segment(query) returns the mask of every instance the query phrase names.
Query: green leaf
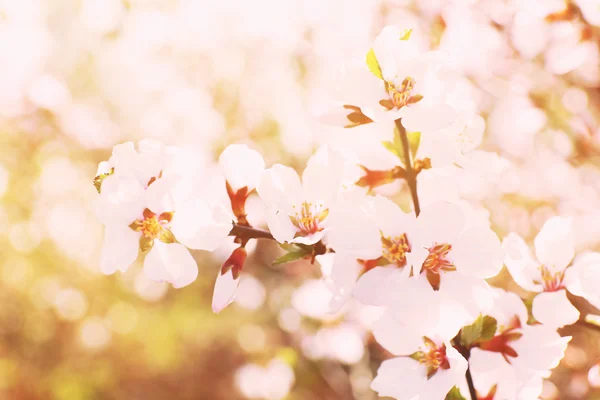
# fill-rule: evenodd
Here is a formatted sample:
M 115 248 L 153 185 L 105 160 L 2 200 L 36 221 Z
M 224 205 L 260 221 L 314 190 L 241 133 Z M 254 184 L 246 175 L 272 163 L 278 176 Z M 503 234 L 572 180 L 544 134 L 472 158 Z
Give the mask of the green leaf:
M 394 137 L 393 141 L 386 141 L 381 143 L 387 150 L 391 152 L 395 155 L 404 163 L 404 151 L 400 135 L 397 128 L 394 128 Z M 421 132 L 408 132 L 407 137 L 413 161 L 414 161 L 420 144 Z
M 448 393 L 445 398 L 445 400 L 465 400 L 467 399 L 463 396 L 458 388 L 459 387 L 454 386 Z
M 383 77 L 381 68 L 378 62 L 374 52 L 373 49 L 370 49 L 366 57 L 366 62 L 369 69 L 376 77 L 383 80 Z
M 403 34 L 400 38 L 400 40 L 409 40 L 411 36 L 412 32 L 412 29 L 406 29 Z
M 284 255 L 276 259 L 273 263 L 273 265 L 278 265 L 298 260 L 306 257 L 312 254 L 312 248 L 308 247 L 309 248 L 298 248 L 295 250 L 291 251 Z
M 460 334 L 461 341 L 463 345 L 469 348 L 478 343 L 487 341 L 494 337 L 497 329 L 497 323 L 496 319 L 490 316 L 486 316 L 480 315 L 473 324 L 463 327 Z
M 413 160 L 415 159 L 420 143 L 421 132 L 408 132 L 407 135 L 410 149 Z

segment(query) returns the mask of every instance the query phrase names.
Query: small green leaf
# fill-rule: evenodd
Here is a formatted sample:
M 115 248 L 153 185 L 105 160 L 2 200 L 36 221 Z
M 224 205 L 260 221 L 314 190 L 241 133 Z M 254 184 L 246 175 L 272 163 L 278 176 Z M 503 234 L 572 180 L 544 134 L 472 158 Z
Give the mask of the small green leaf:
M 312 248 L 298 248 L 295 250 L 291 251 L 284 255 L 276 259 L 273 263 L 273 265 L 278 265 L 298 260 L 306 257 L 312 254 Z
M 465 400 L 467 399 L 463 396 L 458 388 L 459 387 L 454 386 L 448 393 L 445 398 L 445 400 Z
M 378 62 L 374 52 L 373 49 L 370 49 L 366 57 L 366 62 L 369 69 L 376 77 L 383 80 L 383 77 L 381 68 Z
M 412 32 L 412 29 L 406 29 L 403 34 L 400 38 L 400 40 L 409 40 L 411 36 Z
M 414 160 L 419 147 L 421 134 L 420 132 L 408 132 L 407 135 L 411 152 L 411 153 L 413 160 Z
M 497 323 L 496 319 L 490 316 L 486 316 L 480 315 L 473 324 L 463 327 L 460 334 L 462 344 L 467 347 L 471 347 L 478 343 L 485 342 L 493 338 L 497 329 Z
M 391 152 L 395 155 L 404 163 L 404 151 L 400 135 L 397 128 L 394 128 L 394 137 L 393 141 L 386 141 L 381 143 L 387 150 Z M 421 132 L 408 132 L 407 137 L 409 144 L 413 161 L 415 159 L 420 143 Z

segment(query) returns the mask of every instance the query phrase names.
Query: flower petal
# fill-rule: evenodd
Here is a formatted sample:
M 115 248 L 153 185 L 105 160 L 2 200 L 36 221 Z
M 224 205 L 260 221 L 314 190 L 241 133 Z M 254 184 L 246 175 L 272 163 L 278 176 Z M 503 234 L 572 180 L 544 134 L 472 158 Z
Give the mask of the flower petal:
M 574 244 L 574 237 L 571 218 L 557 217 L 553 217 L 548 219 L 536 237 L 534 243 L 538 260 L 547 266 L 561 270 L 567 267 L 573 258 L 575 253 Z
M 402 271 L 394 267 L 375 267 L 365 273 L 359 278 L 353 291 L 353 296 L 360 302 L 366 305 L 382 306 L 388 304 L 390 296 L 393 292 L 393 285 L 397 284 L 402 278 Z
M 181 244 L 177 243 L 166 244 L 159 241 L 155 241 L 154 245 L 147 255 L 144 264 L 144 272 L 150 279 L 158 281 L 167 281 L 173 284 L 174 287 L 179 288 L 183 287 L 191 283 L 197 278 L 198 272 L 197 264 L 185 246 Z
M 543 292 L 539 294 L 534 298 L 532 306 L 532 313 L 535 319 L 543 324 L 551 327 L 558 328 L 575 323 L 578 319 L 580 314 L 578 310 L 571 304 L 566 295 L 565 289 L 554 292 Z
M 503 253 L 500 242 L 497 236 L 490 228 L 482 226 L 474 226 L 465 230 L 456 242 L 452 250 L 452 257 L 457 268 L 463 274 L 485 279 L 497 275 L 503 267 Z
M 111 274 L 119 270 L 124 272 L 136 259 L 138 255 L 140 234 L 127 226 L 117 225 L 111 225 L 106 227 L 104 235 L 104 241 L 101 252 L 100 261 L 100 265 L 101 271 L 105 274 Z
M 262 174 L 265 168 L 265 164 L 263 158 L 257 151 L 250 149 L 245 145 L 238 144 L 234 144 L 228 146 L 221 154 L 219 158 L 219 163 L 227 181 L 235 191 L 247 186 L 250 191 L 258 186 Z
M 538 268 L 539 264 L 533 258 L 528 246 L 520 236 L 515 233 L 510 233 L 503 240 L 502 245 L 505 255 L 505 264 L 511 275 L 518 285 L 527 290 L 538 292 L 542 290 L 542 283 L 534 283 L 534 281 L 541 281 L 540 273 Z
M 219 313 L 230 304 L 234 300 L 240 281 L 240 277 L 234 279 L 231 270 L 221 276 L 221 270 L 219 270 L 215 284 L 212 302 L 212 309 L 214 313 Z
M 199 199 L 195 199 L 184 203 L 179 206 L 173 216 L 170 227 L 171 230 L 179 242 L 190 248 L 211 251 L 218 247 L 225 240 L 232 228 L 233 214 L 227 209 L 220 205 L 212 205 Z
M 429 247 L 433 244 L 452 243 L 456 240 L 464 228 L 465 224 L 465 218 L 459 206 L 450 202 L 440 201 L 428 205 L 421 213 L 417 219 L 416 240 L 415 246 Z

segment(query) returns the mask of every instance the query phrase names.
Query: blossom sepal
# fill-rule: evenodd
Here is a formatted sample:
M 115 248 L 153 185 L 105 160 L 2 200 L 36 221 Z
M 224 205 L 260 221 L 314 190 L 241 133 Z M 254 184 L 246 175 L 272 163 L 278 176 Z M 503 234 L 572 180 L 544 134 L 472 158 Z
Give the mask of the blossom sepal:
M 239 247 L 234 250 L 229 257 L 223 264 L 221 270 L 221 275 L 225 274 L 231 270 L 233 279 L 238 279 L 241 273 L 244 264 L 247 257 L 247 250 L 243 247 Z

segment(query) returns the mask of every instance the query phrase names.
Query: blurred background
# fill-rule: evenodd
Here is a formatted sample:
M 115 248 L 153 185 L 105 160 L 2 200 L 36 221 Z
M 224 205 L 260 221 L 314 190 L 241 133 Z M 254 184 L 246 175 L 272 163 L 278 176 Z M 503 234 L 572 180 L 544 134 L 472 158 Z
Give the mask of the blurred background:
M 512 230 L 531 240 L 548 217 L 557 213 L 574 217 L 579 249 L 600 250 L 600 131 L 598 127 L 600 96 L 600 2 L 596 0 L 222 0 L 0 0 L 0 400 L 145 399 L 286 399 L 293 400 L 376 399 L 369 386 L 377 366 L 387 356 L 367 332 L 379 311 L 351 304 L 338 315 L 327 315 L 328 294 L 320 280 L 319 267 L 302 261 L 274 267 L 270 264 L 282 251 L 272 243 L 259 241 L 252 250 L 236 302 L 217 316 L 210 309 L 214 277 L 227 254 L 195 252 L 200 271 L 198 281 L 180 290 L 144 278 L 139 261 L 124 274 L 103 276 L 98 265 L 103 228 L 94 215 L 93 202 L 97 194 L 92 183 L 98 162 L 108 158 L 114 144 L 148 138 L 197 149 L 212 163 L 228 143 L 246 143 L 262 153 L 268 165 L 278 161 L 301 169 L 308 156 L 321 144 L 350 145 L 369 133 L 370 126 L 346 130 L 322 126 L 312 115 L 332 97 L 341 65 L 353 57 L 362 58 L 380 29 L 388 24 L 414 28 L 413 37 L 425 47 L 449 51 L 463 76 L 464 92 L 487 122 L 483 151 L 473 154 L 476 169 L 465 170 L 457 186 L 462 197 L 482 208 L 501 237 Z M 562 363 L 544 387 L 545 399 L 600 399 L 599 334 L 574 325 L 563 333 L 575 336 Z M 492 283 L 517 290 L 505 272 Z M 397 187 L 399 202 L 407 200 L 405 188 Z M 583 312 L 598 312 L 581 300 Z

